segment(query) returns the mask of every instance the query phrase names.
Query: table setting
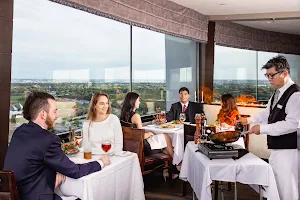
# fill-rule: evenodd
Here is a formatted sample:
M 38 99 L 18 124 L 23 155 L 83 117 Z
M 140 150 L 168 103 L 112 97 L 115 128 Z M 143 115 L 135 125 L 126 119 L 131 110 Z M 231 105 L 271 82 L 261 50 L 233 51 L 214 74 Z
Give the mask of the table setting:
M 142 175 L 137 154 L 127 151 L 109 152 L 112 144 L 106 141 L 102 143 L 103 152 L 96 151 L 92 148 L 78 148 L 78 153 L 67 154 L 70 160 L 77 164 L 81 164 L 93 161 L 99 160 L 102 155 L 108 154 L 110 158 L 111 164 L 105 167 L 99 171 L 77 179 L 66 177 L 66 180 L 59 186 L 55 189 L 55 193 L 59 195 L 64 200 L 70 200 L 79 198 L 82 200 L 96 200 L 100 198 L 110 200 L 126 200 L 130 199 L 135 200 L 141 200 L 145 199 L 144 192 L 144 187 Z
M 171 139 L 172 143 L 172 145 L 174 148 L 174 155 L 172 163 L 175 165 L 177 165 L 182 161 L 184 149 L 184 135 L 183 124 L 178 124 L 179 120 L 175 120 L 171 122 L 166 122 L 166 120 L 160 120 L 160 123 L 156 123 L 154 120 L 154 123 L 143 127 L 146 131 L 151 132 L 157 135 L 162 134 L 164 133 L 169 135 Z

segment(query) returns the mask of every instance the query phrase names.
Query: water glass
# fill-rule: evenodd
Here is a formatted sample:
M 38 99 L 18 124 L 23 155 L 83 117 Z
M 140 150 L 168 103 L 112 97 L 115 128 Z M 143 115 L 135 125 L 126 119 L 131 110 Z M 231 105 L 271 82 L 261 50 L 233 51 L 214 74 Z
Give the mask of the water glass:
M 186 116 L 185 113 L 181 113 L 180 112 L 179 119 L 181 122 L 182 123 L 186 120 Z

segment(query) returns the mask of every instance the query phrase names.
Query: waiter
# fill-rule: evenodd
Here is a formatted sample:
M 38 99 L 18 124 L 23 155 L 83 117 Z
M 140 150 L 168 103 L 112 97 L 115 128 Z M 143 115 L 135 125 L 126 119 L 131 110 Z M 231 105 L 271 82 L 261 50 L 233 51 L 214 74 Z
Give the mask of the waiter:
M 256 124 L 250 129 L 250 133 L 258 134 L 267 134 L 267 139 L 268 147 L 271 153 L 270 155 L 269 162 L 273 170 L 275 177 L 279 194 L 281 200 L 299 200 L 298 185 L 298 161 L 297 138 L 297 130 L 299 135 L 300 121 L 300 87 L 291 80 L 290 75 L 290 68 L 289 64 L 284 56 L 276 56 L 268 61 L 262 68 L 267 70 L 265 75 L 268 79 L 271 85 L 277 88 L 269 101 L 266 109 L 257 115 L 249 118 L 240 118 L 240 122 L 244 125 L 249 124 Z

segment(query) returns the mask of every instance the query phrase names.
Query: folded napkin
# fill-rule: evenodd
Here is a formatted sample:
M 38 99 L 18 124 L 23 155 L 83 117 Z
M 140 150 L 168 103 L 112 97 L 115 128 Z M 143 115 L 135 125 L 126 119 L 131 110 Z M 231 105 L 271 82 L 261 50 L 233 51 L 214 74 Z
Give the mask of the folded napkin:
M 159 134 L 155 135 L 149 138 L 147 138 L 147 140 L 150 145 L 152 150 L 155 149 L 161 149 L 166 147 L 167 146 L 166 141 L 164 135 L 165 134 Z

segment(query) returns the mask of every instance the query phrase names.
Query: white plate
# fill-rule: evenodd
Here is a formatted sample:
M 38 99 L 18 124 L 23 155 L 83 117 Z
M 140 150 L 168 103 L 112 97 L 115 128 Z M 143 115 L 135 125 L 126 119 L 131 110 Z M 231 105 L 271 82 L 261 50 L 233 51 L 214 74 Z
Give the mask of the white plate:
M 121 152 L 117 152 L 113 155 L 118 156 L 124 157 L 132 155 L 132 152 L 128 151 L 119 151 Z
M 105 153 L 101 151 L 92 151 L 92 155 L 105 155 Z M 110 153 L 107 154 L 111 156 L 114 155 L 114 152 L 110 152 Z

